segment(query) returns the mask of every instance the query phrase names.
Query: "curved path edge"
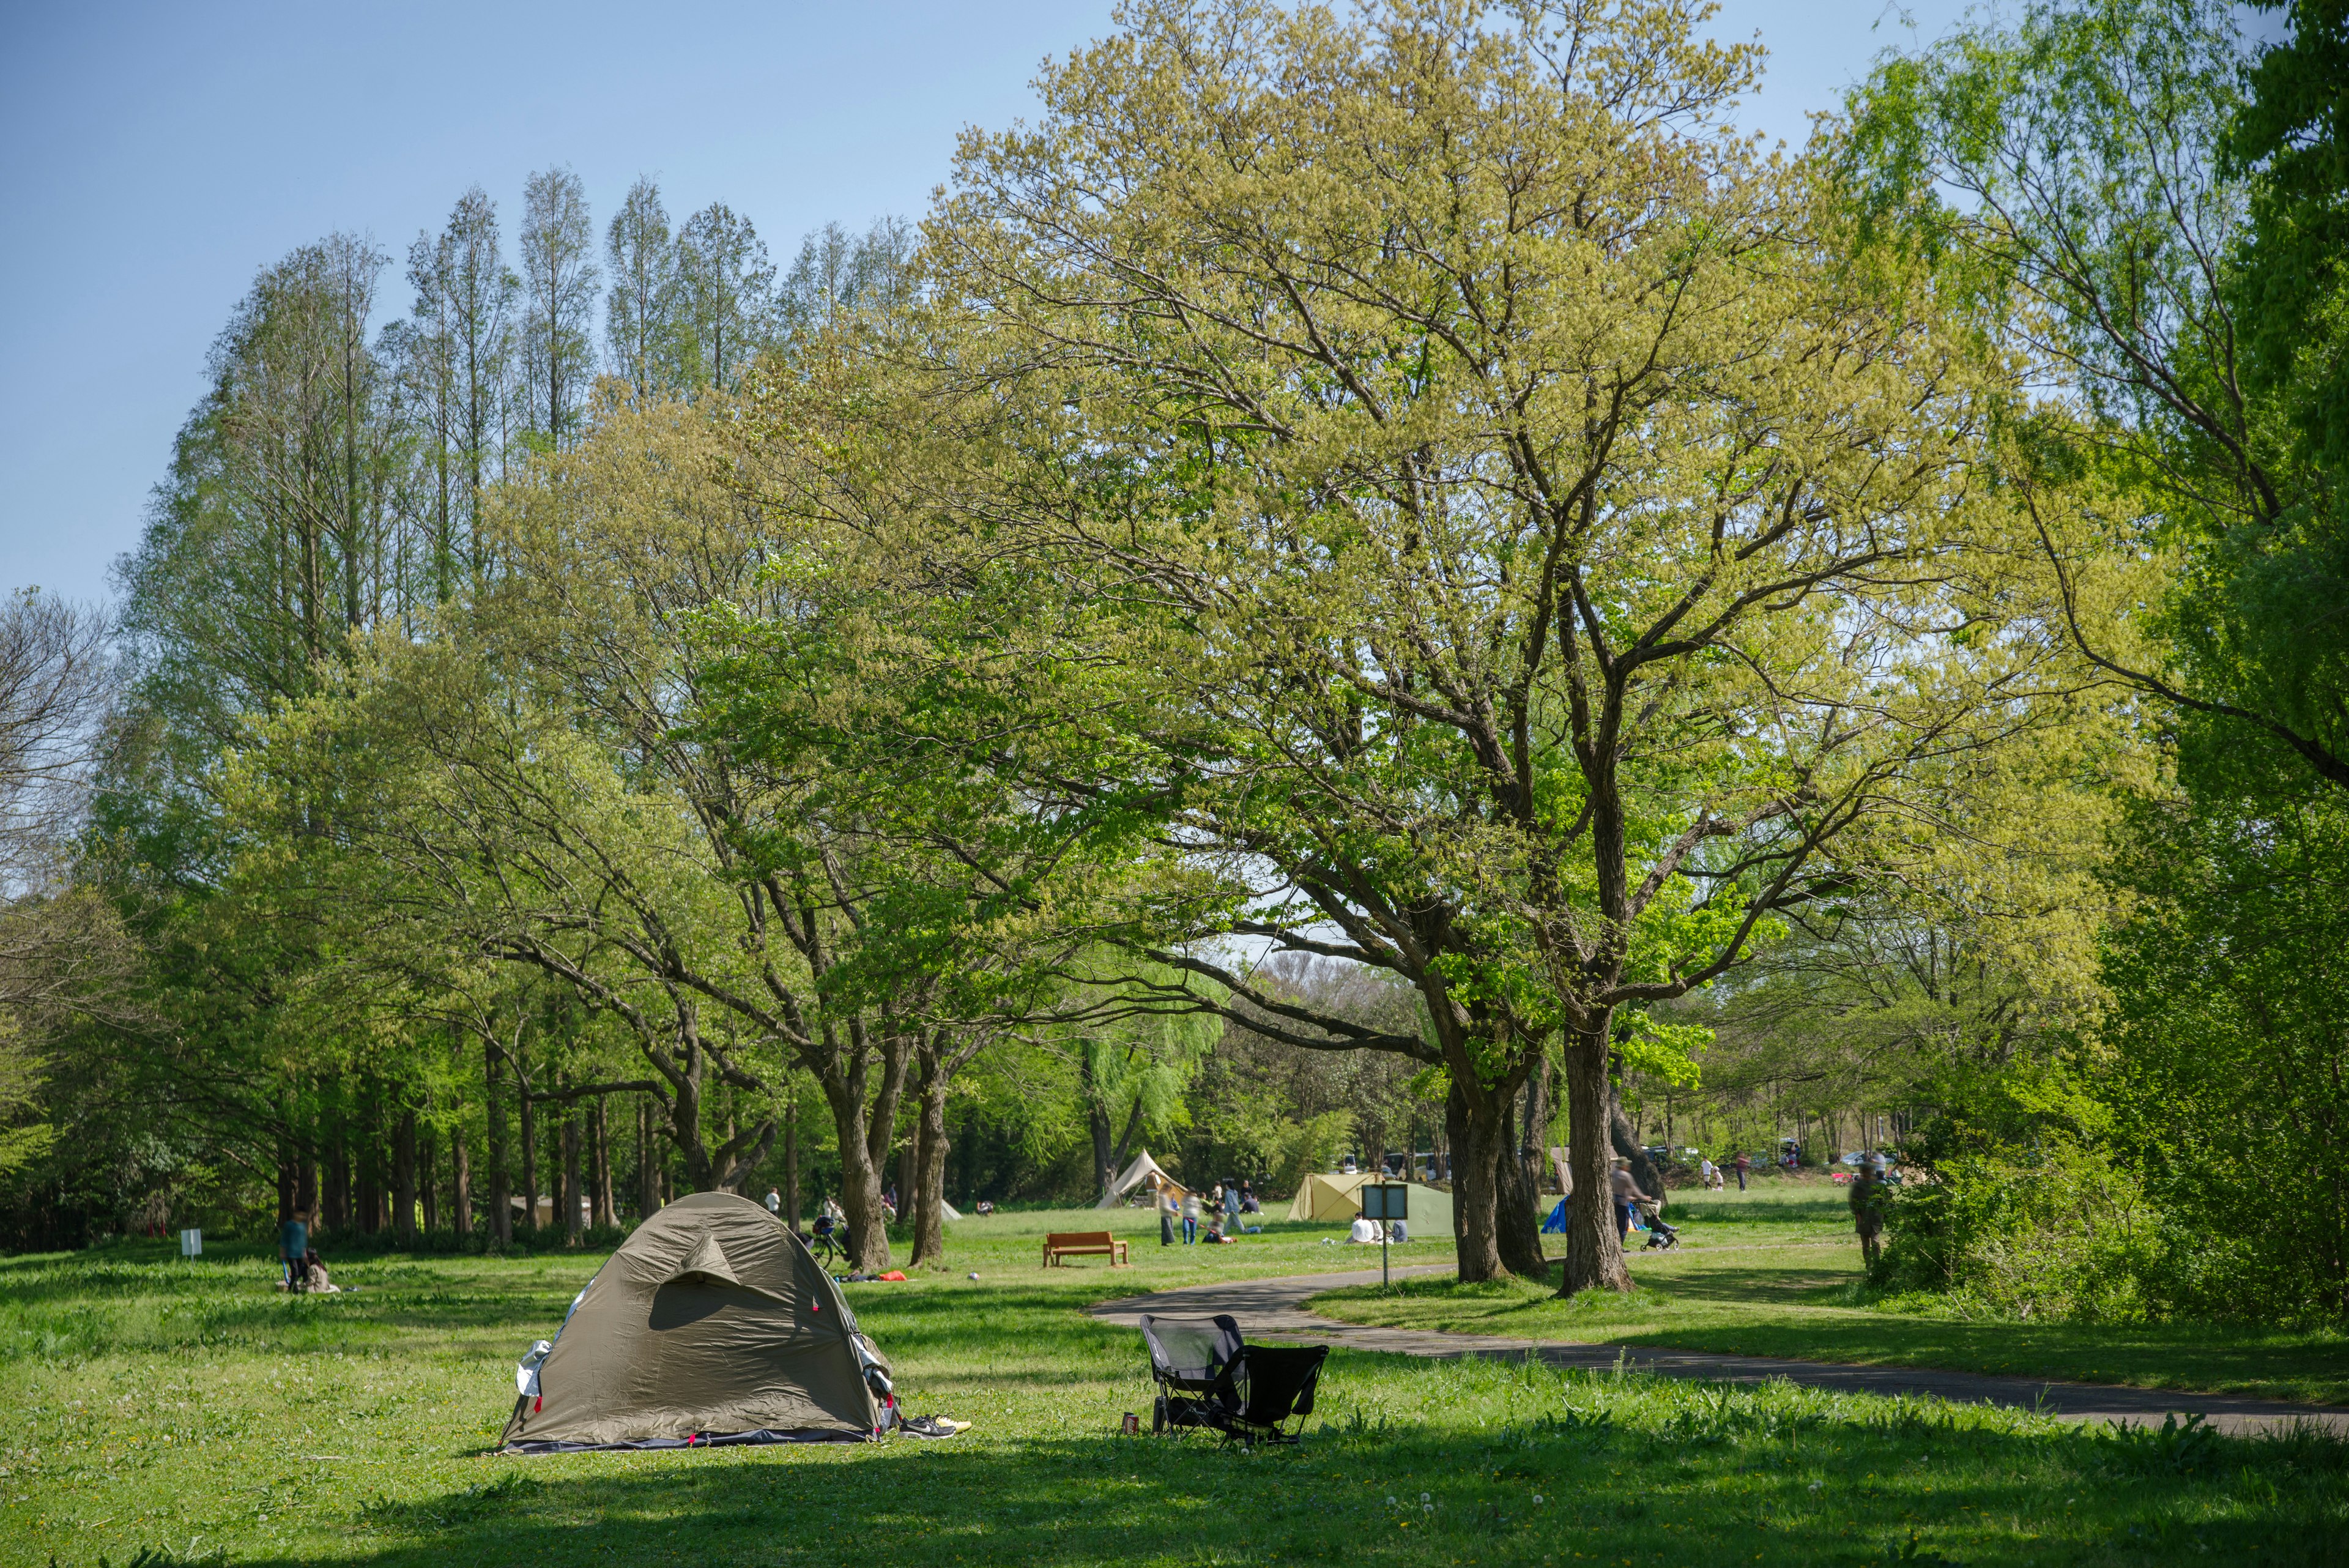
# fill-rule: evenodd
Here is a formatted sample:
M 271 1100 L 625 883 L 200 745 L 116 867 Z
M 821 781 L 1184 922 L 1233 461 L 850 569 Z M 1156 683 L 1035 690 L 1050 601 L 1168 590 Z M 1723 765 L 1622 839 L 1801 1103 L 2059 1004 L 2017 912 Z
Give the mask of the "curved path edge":
M 1530 1358 L 1567 1369 L 1608 1370 L 1618 1365 L 1664 1376 L 1740 1383 L 1778 1380 L 1821 1389 L 1882 1396 L 1927 1396 L 1955 1403 L 2010 1406 L 2044 1412 L 2067 1421 L 2152 1426 L 2171 1416 L 2201 1415 L 2211 1428 L 2238 1435 L 2304 1423 L 2349 1438 L 2349 1407 L 2129 1386 L 2064 1382 L 1910 1367 L 1853 1365 L 1609 1344 L 1553 1341 L 1381 1327 L 1344 1323 L 1307 1311 L 1304 1304 L 1315 1293 L 1378 1281 L 1376 1270 L 1236 1281 L 1183 1287 L 1099 1303 L 1086 1310 L 1098 1318 L 1131 1325 L 1143 1314 L 1199 1316 L 1230 1313 L 1252 1336 L 1434 1358 Z M 1393 1271 L 1396 1276 L 1449 1272 L 1450 1265 L 1421 1265 Z

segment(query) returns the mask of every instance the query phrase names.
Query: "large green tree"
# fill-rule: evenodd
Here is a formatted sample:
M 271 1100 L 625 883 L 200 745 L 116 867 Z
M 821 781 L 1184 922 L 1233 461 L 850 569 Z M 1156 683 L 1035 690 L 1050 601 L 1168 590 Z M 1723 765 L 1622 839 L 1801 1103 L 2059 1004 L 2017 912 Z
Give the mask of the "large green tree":
M 1841 878 L 1828 847 L 1855 825 L 1897 810 L 1918 756 L 1992 742 L 2027 711 L 2044 652 L 2026 638 L 1966 634 L 1998 618 L 1981 594 L 2002 566 L 1972 547 L 1998 514 L 1973 492 L 1982 373 L 1912 270 L 1855 260 L 1816 162 L 1760 153 L 1727 118 L 1754 80 L 1754 53 L 1701 42 L 1677 6 L 1382 5 L 1353 19 L 1239 4 L 1129 8 L 1120 34 L 1046 70 L 1033 129 L 967 138 L 950 195 L 930 226 L 944 305 L 970 306 L 963 369 L 1027 399 L 994 491 L 968 514 L 1099 607 L 1084 653 L 1133 676 L 1116 735 L 1061 771 L 1080 794 L 1107 761 L 1162 794 L 1171 874 L 1154 957 L 1217 979 L 1257 1029 L 1309 1047 L 1389 1049 L 1448 1075 L 1464 1279 L 1543 1268 L 1529 1194 L 1512 1191 L 1513 1108 L 1550 1040 L 1563 1036 L 1577 1188 L 1566 1288 L 1629 1286 L 1607 1210 L 1608 1079 L 1617 1011 L 1680 996 L 1734 969 L 1775 914 Z M 1217 945 L 1232 936 L 1390 969 L 1421 992 L 1428 1031 L 1385 1034 L 1257 989 Z

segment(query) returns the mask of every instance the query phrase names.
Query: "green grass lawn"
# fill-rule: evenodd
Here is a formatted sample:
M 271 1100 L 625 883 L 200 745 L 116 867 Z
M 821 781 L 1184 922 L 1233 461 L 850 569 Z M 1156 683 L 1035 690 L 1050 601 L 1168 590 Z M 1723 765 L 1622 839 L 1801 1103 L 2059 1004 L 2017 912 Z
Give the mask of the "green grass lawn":
M 2320 1403 L 2349 1403 L 2349 1336 L 2335 1331 L 2294 1332 L 2199 1324 L 2085 1324 L 1970 1320 L 1922 1311 L 1885 1310 L 1864 1303 L 1857 1250 L 1842 1190 L 1826 1185 L 1770 1180 L 1750 1191 L 1678 1199 L 1668 1211 L 1683 1240 L 1672 1252 L 1633 1252 L 1630 1266 L 1641 1288 L 1633 1293 L 1558 1300 L 1547 1287 L 1524 1282 L 1464 1286 L 1446 1277 L 1402 1282 L 1391 1295 L 1373 1289 L 1334 1292 L 1315 1299 L 1313 1309 L 1348 1321 L 1533 1338 L 1634 1345 L 1863 1364 L 1940 1368 L 2253 1396 Z
M 1333 1353 L 1317 1419 L 1302 1449 L 1247 1452 L 1204 1437 L 1121 1438 L 1116 1419 L 1151 1397 L 1137 1334 L 1081 1315 L 1092 1301 L 1207 1279 L 1359 1266 L 1327 1228 L 1284 1227 L 1238 1248 L 1161 1251 L 1145 1216 L 1120 1217 L 1135 1240 L 1135 1268 L 1037 1269 L 1036 1238 L 1093 1217 L 1019 1213 L 951 1227 L 951 1270 L 906 1283 L 850 1286 L 861 1319 L 895 1359 L 909 1408 L 977 1421 L 948 1442 L 504 1458 L 488 1452 L 512 1404 L 511 1364 L 531 1339 L 550 1334 L 600 1257 L 378 1257 L 338 1266 L 351 1295 L 289 1300 L 270 1290 L 271 1262 L 258 1249 L 218 1249 L 192 1262 L 144 1245 L 0 1261 L 0 1395 L 13 1417 L 0 1440 L 0 1563 L 164 1562 L 465 1563 L 1157 1563 L 1789 1564 L 2162 1563 L 2211 1554 L 2260 1563 L 2349 1562 L 2349 1451 L 2332 1440 L 2084 1432 L 2027 1415 L 1770 1387 L 1742 1389 L 1505 1365 Z

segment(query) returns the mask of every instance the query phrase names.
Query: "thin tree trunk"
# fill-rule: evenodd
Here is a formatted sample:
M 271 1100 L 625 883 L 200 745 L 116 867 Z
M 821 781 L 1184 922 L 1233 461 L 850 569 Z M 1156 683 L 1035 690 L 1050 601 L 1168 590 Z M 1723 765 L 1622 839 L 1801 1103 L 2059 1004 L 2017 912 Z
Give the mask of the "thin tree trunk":
M 574 1109 L 562 1117 L 560 1127 L 562 1167 L 562 1194 L 563 1221 L 566 1244 L 578 1245 L 584 1230 L 581 1209 L 584 1195 L 582 1185 L 582 1136 L 581 1118 Z
M 392 1148 L 392 1231 L 401 1246 L 412 1246 L 415 1237 L 417 1126 L 413 1110 L 403 1109 L 394 1125 Z
M 499 1048 L 492 1043 L 484 1041 L 487 1142 L 489 1163 L 489 1210 L 490 1234 L 500 1250 L 511 1244 L 512 1233 L 506 1119 L 500 1092 L 501 1078 Z
M 639 1141 L 639 1160 L 637 1173 L 639 1222 L 651 1219 L 662 1208 L 661 1163 L 656 1122 L 657 1111 L 648 1099 L 638 1105 Z
M 1574 1192 L 1569 1199 L 1566 1259 L 1559 1295 L 1569 1296 L 1589 1288 L 1628 1292 L 1635 1287 L 1624 1261 L 1611 1210 L 1609 1113 L 1609 1032 L 1612 1018 L 1603 1014 L 1592 1029 L 1566 1035 L 1565 1073 L 1568 1115 L 1569 1167 Z
M 418 1127 L 415 1141 L 415 1155 L 412 1162 L 416 1174 L 415 1179 L 423 1210 L 422 1227 L 428 1236 L 440 1230 L 439 1186 L 435 1179 L 438 1155 L 437 1141 L 429 1124 Z
M 784 1213 L 787 1225 L 795 1232 L 801 1228 L 801 1178 L 797 1133 L 799 1118 L 795 1090 L 786 1096 L 784 1141 Z
M 471 1174 L 470 1159 L 469 1139 L 463 1127 L 458 1126 L 450 1131 L 451 1180 L 450 1208 L 453 1233 L 461 1238 L 470 1237 L 472 1232 Z
M 598 1095 L 593 1101 L 592 1122 L 594 1136 L 594 1202 L 595 1224 L 602 1227 L 616 1226 L 612 1166 L 609 1146 L 609 1122 L 605 1096 Z
M 538 1222 L 538 1206 L 539 1188 L 533 1098 L 525 1059 L 518 1052 L 514 1059 L 517 1079 L 519 1127 L 524 1220 L 535 1229 Z

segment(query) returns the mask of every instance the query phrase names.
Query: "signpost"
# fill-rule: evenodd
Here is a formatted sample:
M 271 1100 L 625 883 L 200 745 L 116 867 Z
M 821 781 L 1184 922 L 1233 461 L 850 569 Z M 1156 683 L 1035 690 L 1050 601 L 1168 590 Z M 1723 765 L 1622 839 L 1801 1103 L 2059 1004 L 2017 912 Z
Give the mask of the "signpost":
M 1360 1189 L 1363 1216 L 1380 1223 L 1382 1289 L 1391 1284 L 1388 1250 L 1390 1231 L 1388 1221 L 1407 1220 L 1407 1184 L 1366 1184 Z
M 180 1231 L 182 1257 L 192 1258 L 202 1255 L 202 1241 L 201 1229 L 184 1229 Z

